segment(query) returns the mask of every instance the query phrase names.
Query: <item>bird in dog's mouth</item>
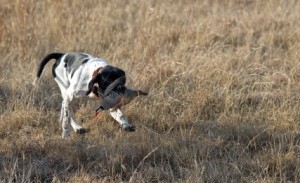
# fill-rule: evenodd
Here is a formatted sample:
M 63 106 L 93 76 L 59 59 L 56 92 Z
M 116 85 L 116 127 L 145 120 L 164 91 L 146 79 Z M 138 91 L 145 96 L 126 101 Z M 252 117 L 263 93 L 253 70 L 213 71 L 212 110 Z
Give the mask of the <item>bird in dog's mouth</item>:
M 122 76 L 110 84 L 105 90 L 104 94 L 101 95 L 102 100 L 100 104 L 97 108 L 96 110 L 96 114 L 104 110 L 113 109 L 117 109 L 129 103 L 136 97 L 142 95 L 148 95 L 148 93 L 141 90 L 133 90 L 128 88 L 123 84 L 126 76 Z

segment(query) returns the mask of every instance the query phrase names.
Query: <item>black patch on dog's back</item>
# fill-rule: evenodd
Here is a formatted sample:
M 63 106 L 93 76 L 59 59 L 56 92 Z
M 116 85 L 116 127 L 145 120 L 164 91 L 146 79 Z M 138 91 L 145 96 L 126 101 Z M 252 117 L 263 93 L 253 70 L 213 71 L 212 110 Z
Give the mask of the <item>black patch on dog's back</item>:
M 80 53 L 71 53 L 67 54 L 64 60 L 65 64 L 65 68 L 66 67 L 68 72 L 71 73 L 71 77 L 72 77 L 74 73 L 79 67 L 87 62 L 88 62 L 89 58 L 90 57 L 86 54 Z

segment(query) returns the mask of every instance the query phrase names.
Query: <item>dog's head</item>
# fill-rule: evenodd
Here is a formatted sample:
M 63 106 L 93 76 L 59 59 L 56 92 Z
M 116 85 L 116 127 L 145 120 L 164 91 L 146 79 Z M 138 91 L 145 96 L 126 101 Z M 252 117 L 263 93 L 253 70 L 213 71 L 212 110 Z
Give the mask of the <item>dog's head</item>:
M 88 91 L 86 94 L 87 96 L 92 92 L 99 97 L 103 97 L 105 95 L 105 91 L 108 89 L 112 91 L 113 90 L 122 90 L 122 89 L 126 82 L 125 72 L 123 70 L 116 67 L 111 66 L 107 66 L 103 68 L 102 72 L 101 72 L 95 75 L 89 83 L 88 87 Z M 113 88 L 112 86 L 113 83 Z
M 125 85 L 126 81 L 125 72 L 122 70 L 118 68 L 111 66 L 107 66 L 103 68 L 102 72 L 99 73 L 95 76 L 93 78 L 90 82 L 88 92 L 85 94 L 88 95 L 92 92 L 98 96 L 102 98 L 102 102 L 96 110 L 97 113 L 103 110 L 106 110 L 112 108 L 112 109 L 116 109 L 124 105 L 128 104 L 131 100 L 137 96 L 142 95 L 147 95 L 149 94 L 140 90 L 134 90 L 128 89 Z

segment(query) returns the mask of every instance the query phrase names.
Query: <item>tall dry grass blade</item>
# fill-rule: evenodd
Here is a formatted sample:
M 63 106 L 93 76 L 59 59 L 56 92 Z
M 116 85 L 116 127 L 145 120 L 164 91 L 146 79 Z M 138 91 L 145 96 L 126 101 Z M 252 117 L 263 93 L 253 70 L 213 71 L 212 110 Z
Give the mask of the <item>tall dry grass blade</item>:
M 137 172 L 139 168 L 143 163 L 150 155 L 156 151 L 157 151 L 160 146 L 158 146 L 151 151 L 140 161 L 138 165 L 133 172 L 129 180 L 129 183 L 132 183 L 134 181 L 134 177 Z

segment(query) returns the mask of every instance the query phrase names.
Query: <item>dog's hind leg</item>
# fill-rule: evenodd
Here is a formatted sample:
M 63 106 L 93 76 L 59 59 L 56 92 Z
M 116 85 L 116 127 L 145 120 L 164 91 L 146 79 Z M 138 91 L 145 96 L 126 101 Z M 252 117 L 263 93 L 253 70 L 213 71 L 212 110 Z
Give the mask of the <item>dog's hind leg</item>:
M 60 115 L 59 122 L 60 123 L 62 123 L 64 110 L 63 111 L 63 107 L 61 107 Z
M 73 98 L 67 95 L 64 99 L 62 103 L 63 117 L 62 122 L 62 126 L 63 130 L 62 135 L 63 138 L 68 138 L 70 135 L 70 126 L 72 126 L 72 127 L 76 133 L 81 134 L 85 133 L 86 131 L 83 127 L 76 123 L 76 122 L 74 119 L 74 113 L 72 107 L 72 100 Z
M 63 100 L 62 103 L 60 116 L 60 120 L 62 127 L 62 138 L 68 138 L 70 135 L 70 126 L 71 120 L 70 105 L 71 100 L 67 94 L 67 88 L 66 84 L 65 84 L 59 79 L 55 78 L 56 81 L 61 91 L 62 96 Z
M 70 116 L 69 103 L 68 99 L 63 99 L 62 105 L 63 111 L 62 128 L 62 138 L 68 138 L 70 135 Z

